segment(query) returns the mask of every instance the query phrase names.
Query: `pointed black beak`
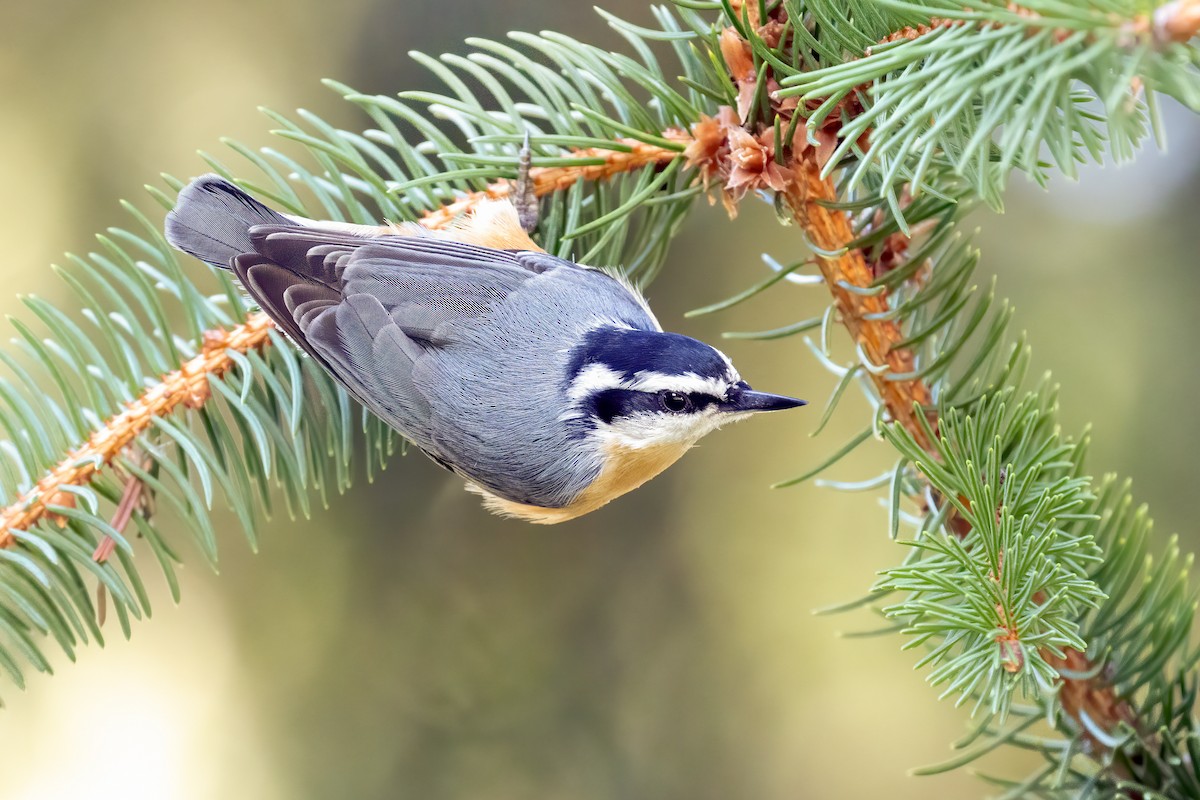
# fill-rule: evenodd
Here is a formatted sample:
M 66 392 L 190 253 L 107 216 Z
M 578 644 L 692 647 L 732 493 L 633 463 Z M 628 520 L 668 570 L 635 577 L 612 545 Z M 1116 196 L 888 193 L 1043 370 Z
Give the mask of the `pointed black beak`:
M 754 412 L 783 410 L 806 405 L 807 401 L 784 396 L 751 390 L 747 388 L 732 393 L 723 405 L 724 409 L 731 412 Z

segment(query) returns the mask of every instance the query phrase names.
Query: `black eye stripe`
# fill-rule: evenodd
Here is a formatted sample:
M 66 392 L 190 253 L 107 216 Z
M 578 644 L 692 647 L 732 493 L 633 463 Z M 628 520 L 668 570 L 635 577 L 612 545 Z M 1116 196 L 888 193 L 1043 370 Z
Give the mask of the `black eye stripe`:
M 606 424 L 611 424 L 616 418 L 648 413 L 660 414 L 668 410 L 663 406 L 662 392 L 649 392 L 620 389 L 609 389 L 597 392 L 584 401 L 584 407 L 590 412 L 588 415 Z M 677 393 L 687 401 L 687 408 L 684 412 L 670 411 L 667 413 L 694 413 L 720 401 L 711 395 L 701 392 Z
M 621 389 L 609 389 L 595 393 L 586 402 L 594 417 L 607 424 L 611 424 L 615 418 L 632 416 L 636 414 L 661 411 L 657 394 Z

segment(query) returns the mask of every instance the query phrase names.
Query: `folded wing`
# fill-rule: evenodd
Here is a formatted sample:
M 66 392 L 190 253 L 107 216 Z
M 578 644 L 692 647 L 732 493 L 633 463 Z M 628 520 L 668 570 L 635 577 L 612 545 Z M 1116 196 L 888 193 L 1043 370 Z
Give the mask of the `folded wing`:
M 297 226 L 263 225 L 249 230 L 254 251 L 234 257 L 232 267 L 249 293 L 290 338 L 337 376 L 357 399 L 424 448 L 434 444 L 422 441 L 421 431 L 428 427 L 430 412 L 426 394 L 412 382 L 415 363 L 451 341 L 456 322 L 488 315 L 526 280 L 554 267 L 574 265 L 541 253 L 499 251 L 422 237 L 362 237 Z

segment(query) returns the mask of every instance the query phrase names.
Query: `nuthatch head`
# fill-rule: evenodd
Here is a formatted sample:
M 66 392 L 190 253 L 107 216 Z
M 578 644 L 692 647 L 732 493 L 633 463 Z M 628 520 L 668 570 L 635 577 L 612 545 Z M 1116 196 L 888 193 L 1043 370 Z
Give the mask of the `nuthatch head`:
M 224 180 L 210 174 L 184 188 L 165 226 L 172 245 L 214 266 L 233 270 L 248 293 L 292 340 L 318 362 L 357 399 L 441 465 L 463 477 L 493 511 L 541 523 L 556 523 L 588 513 L 659 474 L 708 432 L 752 413 L 797 407 L 805 401 L 751 390 L 722 352 L 690 337 L 664 332 L 639 293 L 619 276 L 546 254 L 524 233 L 512 204 L 494 200 L 458 226 L 435 234 L 415 226 L 364 226 L 310 220 L 274 212 Z

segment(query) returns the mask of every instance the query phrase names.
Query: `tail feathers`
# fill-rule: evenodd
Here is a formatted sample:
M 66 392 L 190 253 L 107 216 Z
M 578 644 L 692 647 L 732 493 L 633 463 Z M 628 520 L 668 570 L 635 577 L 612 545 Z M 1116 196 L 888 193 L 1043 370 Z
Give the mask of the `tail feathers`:
M 248 230 L 256 225 L 296 225 L 294 221 L 267 207 L 219 176 L 209 174 L 197 178 L 180 192 L 175 208 L 166 217 L 165 236 L 173 246 L 215 267 L 229 269 L 231 260 L 238 255 L 255 251 Z

